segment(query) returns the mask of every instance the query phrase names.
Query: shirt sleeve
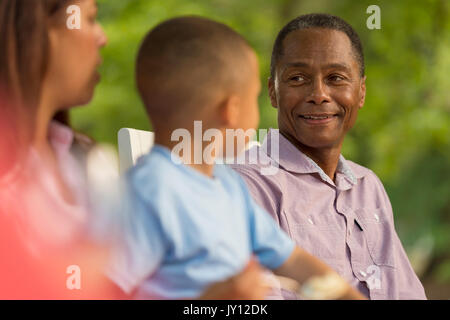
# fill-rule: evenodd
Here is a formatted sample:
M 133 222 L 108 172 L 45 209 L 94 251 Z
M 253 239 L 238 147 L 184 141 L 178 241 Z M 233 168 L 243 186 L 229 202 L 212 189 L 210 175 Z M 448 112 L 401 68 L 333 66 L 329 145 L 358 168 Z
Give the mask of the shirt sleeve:
M 399 292 L 398 290 L 400 300 L 419 300 L 426 299 L 425 291 L 410 262 L 402 244 L 395 229 L 394 222 L 393 212 L 391 203 L 382 183 L 374 173 L 374 175 L 383 199 L 385 207 L 388 208 L 390 222 L 392 226 L 394 234 L 393 241 L 393 245 L 395 249 L 395 256 L 397 260 L 397 266 L 396 277 L 397 277 Z
M 397 275 L 398 273 L 399 293 L 399 300 L 422 300 L 427 299 L 425 293 L 423 286 L 414 271 L 410 263 L 405 251 L 396 233 L 395 235 L 395 245 L 397 253 L 396 256 L 400 258 L 398 264 L 398 268 Z
M 165 254 L 167 242 L 163 232 L 160 220 L 155 211 L 139 194 L 129 183 L 128 185 L 127 198 L 124 202 L 124 209 L 120 221 L 120 228 L 119 235 L 116 242 L 112 249 L 110 261 L 106 271 L 107 276 L 127 294 L 131 294 L 143 282 L 151 276 L 161 263 Z
M 269 269 L 273 270 L 279 267 L 289 258 L 293 251 L 295 246 L 294 242 L 279 227 L 266 211 L 254 202 L 248 194 L 250 208 L 249 213 L 250 227 L 251 243 L 253 251 L 261 264 Z

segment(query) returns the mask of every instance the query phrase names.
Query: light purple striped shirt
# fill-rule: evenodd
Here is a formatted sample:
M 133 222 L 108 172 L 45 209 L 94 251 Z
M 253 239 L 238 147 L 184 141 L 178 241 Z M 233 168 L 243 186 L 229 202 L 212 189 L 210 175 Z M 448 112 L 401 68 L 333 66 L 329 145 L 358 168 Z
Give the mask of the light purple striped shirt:
M 301 247 L 327 263 L 351 284 L 371 299 L 426 299 L 423 287 L 413 270 L 406 254 L 395 230 L 392 208 L 388 197 L 380 180 L 372 171 L 357 164 L 340 157 L 334 182 L 324 173 L 322 169 L 275 130 L 270 130 L 259 151 L 259 163 L 248 161 L 244 165 L 231 165 L 245 180 L 254 199 L 271 214 L 285 232 Z M 280 168 L 274 175 L 261 175 L 261 168 L 268 164 Z M 279 156 L 271 153 L 273 143 L 278 143 Z M 291 293 L 283 290 L 283 298 L 288 299 L 296 297 Z

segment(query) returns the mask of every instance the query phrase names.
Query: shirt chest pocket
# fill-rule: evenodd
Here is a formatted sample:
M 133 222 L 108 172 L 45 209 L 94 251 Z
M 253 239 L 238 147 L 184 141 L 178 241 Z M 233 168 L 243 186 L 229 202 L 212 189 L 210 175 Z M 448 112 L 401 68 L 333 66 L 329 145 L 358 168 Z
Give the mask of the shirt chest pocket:
M 313 217 L 298 218 L 295 223 L 291 222 L 289 226 L 291 231 L 291 235 L 293 239 L 299 246 L 307 251 L 311 254 L 322 259 L 333 266 L 343 260 L 345 256 L 345 229 L 335 224 L 321 222 Z
M 395 267 L 394 243 L 394 232 L 392 222 L 386 218 L 386 212 L 384 208 L 368 209 L 364 208 L 360 208 L 355 210 L 356 213 L 355 222 L 359 224 L 363 232 L 364 237 L 366 240 L 370 255 L 373 261 L 377 265 L 384 266 Z

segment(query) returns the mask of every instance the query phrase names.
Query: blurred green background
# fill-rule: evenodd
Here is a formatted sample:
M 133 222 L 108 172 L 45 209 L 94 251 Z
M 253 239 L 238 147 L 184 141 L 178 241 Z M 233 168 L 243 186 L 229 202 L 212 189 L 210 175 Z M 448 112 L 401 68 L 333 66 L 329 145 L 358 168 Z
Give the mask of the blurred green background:
M 366 104 L 360 112 L 356 126 L 346 138 L 343 151 L 344 156 L 373 170 L 383 181 L 393 205 L 397 230 L 416 270 L 424 284 L 429 298 L 450 299 L 450 39 L 450 0 L 399 1 L 303 0 L 201 0 L 132 0 L 124 1 L 98 0 L 100 21 L 109 39 L 109 44 L 103 51 L 102 81 L 97 88 L 95 98 L 89 106 L 72 111 L 72 122 L 75 128 L 90 135 L 99 141 L 116 144 L 117 132 L 122 126 L 147 130 L 151 129 L 136 91 L 134 81 L 134 61 L 140 41 L 149 30 L 162 20 L 179 15 L 194 14 L 207 17 L 226 23 L 245 36 L 256 50 L 260 59 L 261 80 L 265 89 L 269 73 L 270 58 L 273 42 L 279 30 L 291 19 L 304 13 L 321 12 L 335 14 L 347 20 L 358 32 L 363 42 L 366 63 L 367 85 Z M 276 112 L 270 105 L 266 88 L 260 96 L 261 128 L 277 127 Z M 381 30 L 369 30 L 366 25 L 368 5 L 377 4 L 381 10 Z

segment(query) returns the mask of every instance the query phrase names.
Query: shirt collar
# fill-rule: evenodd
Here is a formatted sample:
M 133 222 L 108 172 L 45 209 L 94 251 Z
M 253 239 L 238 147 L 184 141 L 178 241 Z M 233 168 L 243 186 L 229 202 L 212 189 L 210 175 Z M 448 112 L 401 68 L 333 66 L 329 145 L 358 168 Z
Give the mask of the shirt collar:
M 334 183 L 314 161 L 298 149 L 276 129 L 270 129 L 263 142 L 262 147 L 266 154 L 274 161 L 286 170 L 291 172 L 304 174 L 311 173 L 318 173 L 322 180 L 323 180 L 334 185 Z M 355 185 L 358 178 L 361 178 L 366 174 L 362 171 L 353 171 L 348 162 L 341 154 L 339 160 L 337 167 L 336 172 L 343 175 L 345 179 L 349 181 L 351 185 Z M 272 151 L 277 149 L 272 147 L 272 143 L 278 143 L 278 156 Z
M 54 120 L 49 123 L 48 137 L 51 146 L 58 156 L 68 154 L 72 145 L 74 137 L 74 134 L 71 128 Z M 17 179 L 17 174 L 20 174 L 24 169 L 29 161 L 39 163 L 41 163 L 41 158 L 38 152 L 31 146 L 24 160 L 17 163 L 15 165 L 8 173 L 1 177 L 0 183 L 12 183 L 13 179 Z M 24 164 L 23 162 L 27 162 Z
M 74 135 L 73 130 L 69 127 L 57 121 L 51 121 L 49 128 L 48 138 L 51 144 L 55 151 L 60 152 L 68 152 L 72 145 L 74 139 Z

